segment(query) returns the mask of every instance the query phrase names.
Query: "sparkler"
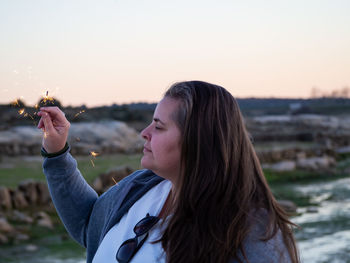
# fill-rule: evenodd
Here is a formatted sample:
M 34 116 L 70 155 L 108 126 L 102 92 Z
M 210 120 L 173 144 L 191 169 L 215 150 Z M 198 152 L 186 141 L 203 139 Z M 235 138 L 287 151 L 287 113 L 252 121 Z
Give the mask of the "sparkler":
M 25 108 L 21 108 L 20 100 L 16 99 L 10 104 L 19 108 L 18 113 L 19 115 L 23 115 L 23 117 L 30 117 L 33 121 L 36 126 L 38 126 L 37 125 L 33 116 L 37 115 L 38 112 L 40 108 L 40 107 L 39 103 L 34 105 L 35 111 L 32 116 L 28 111 L 27 113 Z M 53 104 L 55 100 L 54 99 L 53 97 L 49 96 L 49 91 L 45 91 L 47 92 L 44 94 L 40 104 L 42 103 L 42 104 L 46 106 L 48 104 Z M 94 151 L 90 151 L 90 155 L 91 157 L 90 161 L 93 167 L 95 167 L 95 165 L 94 161 L 99 154 L 100 156 L 100 154 Z M 81 114 L 85 112 L 85 110 L 80 110 L 79 112 L 74 115 L 73 119 L 77 117 Z M 46 132 L 44 128 L 43 129 L 42 128 L 44 140 L 48 137 L 48 133 Z M 76 136 L 76 141 L 79 142 L 81 138 L 77 137 Z M 112 180 L 113 180 L 115 184 L 118 184 L 114 178 L 112 176 Z M 18 71 L 14 71 L 15 74 L 18 74 Z
M 46 95 L 43 96 L 43 101 L 44 105 L 47 105 L 49 103 L 54 103 L 54 98 L 49 96 L 48 93 L 48 91 L 46 91 Z

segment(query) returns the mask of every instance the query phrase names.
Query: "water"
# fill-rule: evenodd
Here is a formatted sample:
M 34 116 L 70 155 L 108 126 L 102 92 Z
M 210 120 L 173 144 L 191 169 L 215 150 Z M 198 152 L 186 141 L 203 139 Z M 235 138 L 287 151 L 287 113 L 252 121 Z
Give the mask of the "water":
M 308 212 L 308 208 L 301 208 L 297 210 L 302 215 L 292 218 L 292 221 L 303 228 L 295 233 L 298 241 L 298 246 L 300 250 L 302 261 L 306 263 L 350 262 L 350 177 L 329 182 L 304 185 L 296 185 L 292 187 L 296 194 L 307 195 L 311 196 L 311 201 L 316 204 L 316 211 L 312 211 Z

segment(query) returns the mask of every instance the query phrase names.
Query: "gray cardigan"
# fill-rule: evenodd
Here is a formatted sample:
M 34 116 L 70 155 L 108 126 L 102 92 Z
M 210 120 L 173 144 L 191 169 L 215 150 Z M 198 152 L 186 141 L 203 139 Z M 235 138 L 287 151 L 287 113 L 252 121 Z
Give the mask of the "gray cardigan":
M 49 158 L 44 158 L 43 167 L 48 183 L 51 196 L 58 213 L 67 230 L 72 237 L 83 246 L 87 248 L 87 263 L 92 262 L 94 256 L 105 235 L 113 226 L 119 222 L 122 217 L 137 200 L 151 188 L 163 180 L 163 179 L 149 170 L 140 170 L 135 172 L 122 180 L 99 197 L 96 193 L 87 183 L 78 169 L 76 161 L 68 151 L 58 156 Z M 283 243 L 280 233 L 270 240 L 265 242 L 259 240 L 263 231 L 265 225 L 259 221 L 253 228 L 246 240 L 244 245 L 247 257 L 251 263 L 270 263 L 290 262 L 289 256 Z M 236 263 L 235 260 L 230 263 Z

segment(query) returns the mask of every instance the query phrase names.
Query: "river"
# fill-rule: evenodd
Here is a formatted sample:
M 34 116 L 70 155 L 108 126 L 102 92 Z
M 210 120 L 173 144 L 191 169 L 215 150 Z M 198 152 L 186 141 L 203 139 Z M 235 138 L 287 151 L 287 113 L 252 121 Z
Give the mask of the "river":
M 293 195 L 309 198 L 313 206 L 305 207 L 298 208 L 299 215 L 290 219 L 301 227 L 295 233 L 302 260 L 302 262 L 309 263 L 343 263 L 350 262 L 350 178 L 343 178 L 332 181 L 302 184 L 298 183 L 290 183 L 284 184 L 283 188 L 293 192 Z M 73 244 L 66 244 L 64 249 L 46 249 L 44 243 L 50 243 L 44 240 L 40 244 L 36 244 L 41 248 L 32 254 L 28 253 L 23 254 L 23 249 L 19 246 L 15 247 L 16 251 L 12 251 L 12 255 L 16 254 L 17 250 L 20 255 L 13 260 L 7 262 L 32 263 L 85 263 L 84 251 Z M 50 240 L 51 244 L 57 242 Z
M 300 226 L 301 230 L 296 231 L 296 236 L 303 262 L 308 263 L 338 263 L 350 262 L 350 177 L 329 182 L 319 183 L 315 183 L 304 185 L 294 185 L 293 187 L 296 194 L 306 195 L 311 196 L 312 201 L 316 204 L 315 208 L 311 207 L 307 207 L 298 209 L 302 215 L 292 218 L 292 221 Z

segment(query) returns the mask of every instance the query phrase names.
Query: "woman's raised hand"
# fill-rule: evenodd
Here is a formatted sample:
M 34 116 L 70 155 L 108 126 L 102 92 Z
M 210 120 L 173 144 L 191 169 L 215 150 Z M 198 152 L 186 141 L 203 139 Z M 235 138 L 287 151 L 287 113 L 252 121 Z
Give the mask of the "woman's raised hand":
M 49 153 L 53 153 L 58 152 L 63 149 L 66 143 L 70 126 L 70 122 L 66 119 L 65 115 L 59 108 L 55 106 L 56 107 L 44 107 L 40 108 L 40 112 L 38 112 L 38 116 L 42 116 L 37 127 L 44 130 L 44 135 L 42 145 L 45 150 Z

